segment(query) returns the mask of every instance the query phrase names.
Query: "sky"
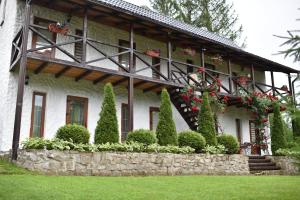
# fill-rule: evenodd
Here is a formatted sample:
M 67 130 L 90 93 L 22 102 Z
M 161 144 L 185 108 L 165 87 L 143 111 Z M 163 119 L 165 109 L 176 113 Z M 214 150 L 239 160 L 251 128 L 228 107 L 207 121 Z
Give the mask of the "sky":
M 283 55 L 275 55 L 279 50 L 283 50 L 286 48 L 280 48 L 280 44 L 285 41 L 276 37 L 273 35 L 287 36 L 287 30 L 293 30 L 297 29 L 300 30 L 300 21 L 296 21 L 296 19 L 300 19 L 300 4 L 300 0 L 227 0 L 228 2 L 232 2 L 235 10 L 239 17 L 239 23 L 243 25 L 244 31 L 243 36 L 247 38 L 247 46 L 245 50 L 255 54 L 272 60 L 280 63 L 300 70 L 300 63 L 294 63 L 292 58 L 287 58 L 285 59 Z M 149 0 L 125 0 L 127 1 L 140 6 L 145 5 L 151 8 Z

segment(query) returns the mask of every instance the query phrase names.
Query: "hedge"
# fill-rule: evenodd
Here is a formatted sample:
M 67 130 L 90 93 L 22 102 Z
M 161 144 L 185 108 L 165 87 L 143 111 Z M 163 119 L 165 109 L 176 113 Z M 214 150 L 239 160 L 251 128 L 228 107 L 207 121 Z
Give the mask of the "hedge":
M 84 127 L 80 125 L 74 124 L 69 124 L 59 128 L 56 133 L 56 137 L 59 139 L 61 139 L 67 141 L 72 141 L 75 143 L 88 143 L 89 141 L 90 135 L 87 129 Z

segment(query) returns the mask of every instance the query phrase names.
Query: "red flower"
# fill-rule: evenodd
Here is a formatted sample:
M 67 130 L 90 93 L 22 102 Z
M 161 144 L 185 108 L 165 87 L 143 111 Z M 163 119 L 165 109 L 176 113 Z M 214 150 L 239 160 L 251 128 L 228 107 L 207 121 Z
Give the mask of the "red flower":
M 217 95 L 213 92 L 211 92 L 208 94 L 212 97 L 216 96 Z
M 205 72 L 205 68 L 203 67 L 199 67 L 197 70 L 197 72 L 201 73 Z
M 201 104 L 203 101 L 202 99 L 195 97 L 194 96 L 192 100 Z
M 191 93 L 189 94 L 193 93 L 193 88 L 188 88 L 187 92 L 188 90 L 188 93 Z
M 264 123 L 268 122 L 268 119 L 267 118 L 263 118 L 262 117 L 261 122 Z
M 182 99 L 185 101 L 189 101 L 190 97 L 189 96 L 185 94 L 181 94 Z
M 191 108 L 193 112 L 197 112 L 199 110 L 197 106 L 194 106 Z

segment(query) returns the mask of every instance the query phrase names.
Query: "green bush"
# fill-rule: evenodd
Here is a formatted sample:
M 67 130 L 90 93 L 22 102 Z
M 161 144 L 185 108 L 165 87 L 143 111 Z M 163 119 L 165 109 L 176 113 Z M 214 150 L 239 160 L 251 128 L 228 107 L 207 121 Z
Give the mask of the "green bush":
M 203 95 L 203 103 L 200 110 L 198 117 L 198 124 L 199 124 L 198 128 L 198 132 L 202 134 L 205 138 L 206 139 L 206 143 L 213 146 L 217 145 L 216 133 L 215 126 L 215 122 L 214 118 L 210 105 L 208 96 L 208 92 L 204 92 Z
M 101 144 L 76 144 L 69 141 L 60 140 L 56 138 L 52 140 L 45 140 L 41 138 L 31 138 L 22 142 L 22 149 L 37 149 L 58 150 L 62 151 L 67 150 L 72 150 L 82 152 L 136 152 L 159 153 L 165 153 L 186 154 L 190 154 L 195 152 L 194 148 L 189 147 L 167 146 L 161 146 L 157 144 L 152 144 L 148 146 L 143 144 L 134 142 L 130 143 L 122 143 L 124 144 L 117 143 L 109 144 L 111 143 Z
M 157 142 L 157 139 L 155 133 L 152 131 L 143 129 L 139 129 L 132 132 L 129 132 L 127 137 L 126 141 L 131 142 L 136 142 L 141 143 L 147 145 L 153 144 Z
M 72 140 L 75 143 L 88 143 L 89 141 L 90 135 L 87 129 L 84 127 L 80 125 L 74 124 L 68 124 L 58 129 L 57 134 L 56 132 L 56 137 L 63 140 L 68 141 Z
M 274 110 L 273 119 L 271 133 L 271 149 L 273 154 L 275 154 L 278 149 L 287 147 L 287 143 L 284 130 L 284 126 L 282 117 L 280 111 L 280 106 L 278 103 L 274 103 L 273 106 L 273 112 Z
M 221 135 L 217 137 L 218 144 L 219 144 L 223 145 L 226 149 L 226 153 L 229 154 L 234 154 L 238 153 L 239 149 L 239 144 L 237 140 L 234 136 L 230 135 Z
M 212 145 L 207 145 L 204 149 L 205 152 L 209 154 L 222 154 L 226 153 L 226 148 L 222 145 L 210 146 Z
M 292 121 L 293 133 L 294 137 L 299 137 L 300 135 L 300 110 L 298 109 L 296 109 L 293 113 Z
M 192 148 L 194 148 L 197 153 L 202 152 L 206 144 L 205 138 L 199 133 L 192 131 L 184 131 L 180 133 L 179 132 L 178 139 L 178 143 L 180 147 L 188 146 Z
M 100 114 L 100 118 L 97 124 L 95 131 L 95 144 L 103 144 L 108 142 L 111 143 L 115 143 L 119 142 L 119 136 L 118 123 L 116 111 L 115 101 L 115 97 L 112 85 L 109 83 L 105 85 L 104 90 L 104 98 Z
M 166 89 L 163 89 L 163 90 L 161 94 L 161 103 L 159 115 L 159 121 L 156 129 L 156 133 L 158 141 L 158 144 L 165 146 L 170 145 L 177 145 L 178 141 L 177 140 L 177 136 L 175 124 L 173 120 L 171 104 L 170 98 L 168 93 Z

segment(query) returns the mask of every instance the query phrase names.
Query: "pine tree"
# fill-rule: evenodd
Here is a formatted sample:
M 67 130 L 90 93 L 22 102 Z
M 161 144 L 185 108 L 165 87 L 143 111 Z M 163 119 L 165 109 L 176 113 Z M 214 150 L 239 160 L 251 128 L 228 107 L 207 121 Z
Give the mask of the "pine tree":
M 287 147 L 287 143 L 285 135 L 284 125 L 283 124 L 283 120 L 280 111 L 280 106 L 278 103 L 274 103 L 273 108 L 273 116 L 271 134 L 271 149 L 273 154 L 280 148 L 285 148 Z
M 208 92 L 204 92 L 203 95 L 203 102 L 199 113 L 198 120 L 198 132 L 202 134 L 205 138 L 206 139 L 206 143 L 210 145 L 217 145 L 216 131 L 215 128 L 214 118 L 210 105 L 208 96 Z
M 177 145 L 178 141 L 177 140 L 177 134 L 175 124 L 173 120 L 171 104 L 170 97 L 166 89 L 163 89 L 162 93 L 161 94 L 161 103 L 159 117 L 159 121 L 157 126 L 156 131 L 158 142 L 159 144 L 164 146 L 169 145 Z
M 105 85 L 104 90 L 104 98 L 100 114 L 100 118 L 97 124 L 95 132 L 95 144 L 111 143 L 115 143 L 119 142 L 119 138 L 118 123 L 117 119 L 115 101 L 115 97 L 112 85 L 109 83 Z
M 233 41 L 238 41 L 240 38 L 243 31 L 242 25 L 238 25 L 238 16 L 233 8 L 233 4 L 228 3 L 226 0 L 150 0 L 151 4 L 154 10 L 189 24 L 191 24 L 201 28 L 204 28 L 211 32 L 216 33 L 225 37 Z

